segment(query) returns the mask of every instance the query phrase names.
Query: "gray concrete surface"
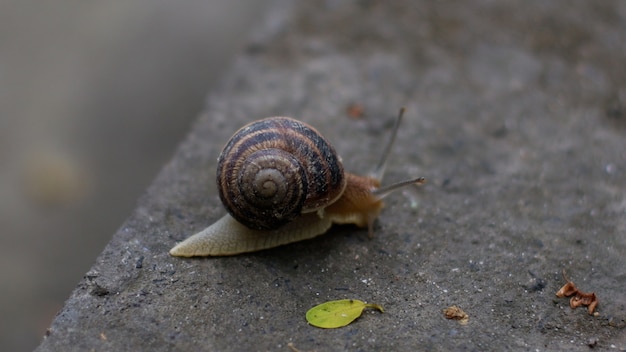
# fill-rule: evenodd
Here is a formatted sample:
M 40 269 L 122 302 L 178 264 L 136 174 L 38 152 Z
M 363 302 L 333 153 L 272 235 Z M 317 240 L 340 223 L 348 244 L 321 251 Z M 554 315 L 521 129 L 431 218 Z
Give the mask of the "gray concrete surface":
M 625 78 L 626 2 L 534 1 L 415 2 L 406 0 L 391 3 L 370 1 L 278 2 L 218 89 L 210 94 L 206 108 L 182 144 L 59 312 L 38 351 L 67 350 L 287 350 L 290 342 L 302 351 L 451 350 L 626 350 L 626 151 Z M 224 258 L 179 259 L 168 256 L 169 247 L 224 215 L 213 181 L 218 152 L 234 130 L 249 120 L 275 115 L 295 116 L 314 125 L 337 147 L 348 170 L 364 174 L 374 167 L 395 112 L 403 104 L 408 110 L 389 168 L 385 184 L 416 174 L 429 178 L 428 186 L 390 196 L 376 227 L 376 236 L 369 240 L 366 230 L 341 226 L 316 239 L 253 254 Z M 307 309 L 326 300 L 354 298 L 383 305 L 386 313 L 368 312 L 351 325 L 334 331 L 310 327 L 303 318 Z M 568 300 L 554 297 L 563 284 L 562 269 L 584 291 L 594 291 L 600 299 L 597 317 L 569 308 Z M 470 317 L 467 326 L 443 318 L 442 309 L 458 304 Z M 349 118 L 345 108 L 355 103 L 364 107 L 362 119 Z

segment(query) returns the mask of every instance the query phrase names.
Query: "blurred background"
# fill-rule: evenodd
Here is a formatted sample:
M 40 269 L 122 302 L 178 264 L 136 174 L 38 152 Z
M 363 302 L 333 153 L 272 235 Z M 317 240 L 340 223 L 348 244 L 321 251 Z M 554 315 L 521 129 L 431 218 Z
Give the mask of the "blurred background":
M 0 0 L 0 347 L 2 351 L 31 350 L 37 346 L 54 316 L 83 275 L 91 266 L 112 235 L 134 208 L 135 202 L 171 155 L 202 108 L 207 94 L 241 49 L 254 26 L 259 24 L 269 0 L 187 0 L 174 2 L 161 0 L 116 0 L 97 2 L 71 1 Z

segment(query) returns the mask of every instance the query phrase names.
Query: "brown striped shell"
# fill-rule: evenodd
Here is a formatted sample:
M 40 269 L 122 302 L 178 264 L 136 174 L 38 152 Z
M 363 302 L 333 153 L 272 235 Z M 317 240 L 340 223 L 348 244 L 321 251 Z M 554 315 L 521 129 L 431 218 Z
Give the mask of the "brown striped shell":
M 341 161 L 334 149 L 313 127 L 299 121 L 285 117 L 272 117 L 253 122 L 243 127 L 233 135 L 218 158 L 217 182 L 220 198 L 230 214 L 239 222 L 252 229 L 266 230 L 278 228 L 303 213 L 314 212 L 336 201 L 341 195 L 346 185 L 346 179 Z

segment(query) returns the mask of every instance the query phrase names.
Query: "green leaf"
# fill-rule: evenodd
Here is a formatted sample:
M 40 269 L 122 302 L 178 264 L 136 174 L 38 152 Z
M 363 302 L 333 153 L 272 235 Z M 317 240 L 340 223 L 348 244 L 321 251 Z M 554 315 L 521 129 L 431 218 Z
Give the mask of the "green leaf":
M 310 325 L 322 328 L 337 328 L 345 326 L 349 324 L 360 316 L 365 308 L 372 308 L 383 312 L 382 306 L 375 304 L 368 304 L 359 300 L 345 299 L 343 300 L 329 301 L 316 306 L 307 311 L 306 318 Z

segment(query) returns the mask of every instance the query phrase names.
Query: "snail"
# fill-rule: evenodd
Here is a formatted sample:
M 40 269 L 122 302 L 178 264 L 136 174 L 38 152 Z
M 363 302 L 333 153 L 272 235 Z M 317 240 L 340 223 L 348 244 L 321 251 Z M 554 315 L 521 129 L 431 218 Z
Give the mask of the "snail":
M 384 151 L 382 160 L 372 176 L 360 176 L 344 171 L 341 160 L 332 146 L 312 127 L 289 117 L 271 117 L 253 122 L 239 129 L 227 143 L 218 159 L 217 184 L 221 201 L 229 213 L 210 226 L 176 245 L 168 252 L 173 256 L 224 256 L 257 251 L 307 239 L 323 234 L 334 224 L 354 224 L 360 227 L 368 227 L 370 238 L 373 234 L 373 225 L 383 206 L 382 198 L 394 190 L 407 185 L 425 183 L 425 179 L 421 177 L 379 188 L 389 152 L 393 144 L 404 112 L 404 107 L 399 112 L 389 141 Z

